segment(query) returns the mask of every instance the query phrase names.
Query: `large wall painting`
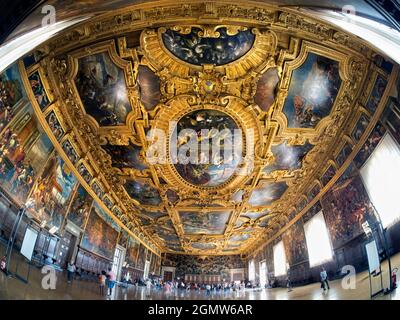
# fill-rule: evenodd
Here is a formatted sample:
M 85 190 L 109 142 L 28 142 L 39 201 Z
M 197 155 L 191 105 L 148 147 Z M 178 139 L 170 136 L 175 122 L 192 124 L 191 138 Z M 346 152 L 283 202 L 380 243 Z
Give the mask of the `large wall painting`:
M 178 155 L 182 153 L 186 152 L 192 144 L 197 145 L 200 152 L 195 164 L 190 161 L 187 165 L 177 161 L 175 167 L 181 177 L 188 182 L 197 186 L 214 187 L 222 184 L 230 179 L 234 174 L 241 160 L 242 152 L 242 148 L 235 148 L 234 138 L 235 130 L 240 128 L 230 116 L 217 110 L 205 110 L 201 109 L 187 114 L 180 119 L 176 127 Z M 216 139 L 221 147 L 219 152 L 213 152 Z M 209 147 L 206 152 L 202 151 L 202 145 L 208 145 Z
M 210 212 L 206 213 L 192 212 L 181 212 L 179 213 L 185 234 L 223 234 L 227 225 L 230 215 L 230 211 L 225 211 L 223 212 Z
M 137 240 L 132 237 L 129 236 L 127 245 L 126 250 L 126 261 L 129 265 L 131 267 L 136 267 L 136 265 L 138 257 L 139 248 L 140 244 Z
M 337 248 L 364 232 L 361 224 L 367 220 L 371 222 L 375 220 L 368 196 L 361 179 L 352 164 L 341 177 L 327 193 L 323 197 L 321 201 L 324 210 L 324 214 L 331 237 L 333 247 Z
M 302 262 L 307 259 L 308 256 L 304 231 L 303 224 L 301 219 L 294 224 L 283 234 L 282 239 L 284 244 L 287 260 L 290 266 L 294 265 L 298 263 Z
M 0 132 L 5 128 L 8 123 L 10 123 L 20 108 L 24 104 L 22 98 L 26 98 L 26 94 L 23 85 L 17 64 L 14 64 L 0 74 Z
M 309 142 L 305 143 L 304 145 L 292 146 L 288 145 L 287 142 L 280 144 L 271 147 L 271 151 L 275 159 L 274 162 L 266 166 L 263 171 L 264 173 L 268 174 L 276 170 L 293 170 L 300 169 L 302 165 L 303 160 L 307 154 L 313 147 Z
M 26 95 L 21 79 L 17 65 L 13 65 L 0 75 L 0 85 L 1 89 L 0 102 L 0 180 L 2 188 L 6 191 L 16 200 L 20 202 L 25 202 L 36 178 L 43 169 L 43 165 L 46 161 L 53 149 L 53 145 L 41 126 L 30 103 L 27 102 Z
M 84 249 L 104 257 L 112 261 L 114 255 L 114 251 L 117 243 L 118 236 L 118 232 L 113 228 L 100 216 L 98 214 L 95 207 L 93 207 L 89 216 L 88 220 L 82 240 L 81 245 Z
M 383 123 L 378 122 L 360 150 L 356 156 L 353 161 L 359 169 L 365 162 L 375 149 L 379 142 L 380 142 L 386 131 L 385 127 L 381 124 Z
M 62 158 L 54 153 L 48 160 L 44 167 L 43 172 L 36 182 L 30 197 L 27 202 L 27 208 L 30 214 L 42 223 L 46 222 L 46 225 L 51 228 L 55 226 L 58 230 L 61 226 L 70 204 L 74 189 L 77 183 L 77 179 L 62 159 Z
M 310 52 L 305 62 L 297 69 L 293 71 L 288 94 L 283 109 L 288 121 L 288 127 L 293 128 L 314 128 L 320 120 L 330 114 L 341 85 L 341 81 L 339 73 L 339 63 L 326 57 L 320 56 Z
M 166 48 L 177 57 L 184 61 L 194 65 L 213 64 L 218 66 L 232 62 L 245 55 L 252 47 L 256 36 L 249 30 L 240 31 L 234 35 L 229 35 L 225 27 L 217 29 L 220 37 L 214 38 L 200 36 L 203 32 L 201 29 L 193 27 L 190 33 L 184 34 L 168 29 L 162 36 L 163 42 Z
M 110 57 L 107 53 L 100 53 L 88 56 L 79 59 L 78 73 L 75 81 L 78 91 L 87 114 L 91 116 L 98 122 L 100 126 L 111 126 L 124 125 L 126 121 L 127 116 L 132 109 L 130 104 L 123 70 L 114 64 Z
M 136 267 L 140 270 L 144 270 L 146 257 L 147 252 L 147 248 L 141 244 L 140 243 L 139 250 Z
M 79 185 L 73 199 L 71 206 L 70 211 L 67 218 L 78 227 L 83 229 L 87 218 L 89 215 L 93 201 L 93 199 L 83 186 Z
M 288 187 L 285 182 L 262 182 L 259 186 L 252 191 L 249 201 L 248 201 L 250 205 L 255 206 L 264 206 L 269 205 L 280 198 L 284 194 Z

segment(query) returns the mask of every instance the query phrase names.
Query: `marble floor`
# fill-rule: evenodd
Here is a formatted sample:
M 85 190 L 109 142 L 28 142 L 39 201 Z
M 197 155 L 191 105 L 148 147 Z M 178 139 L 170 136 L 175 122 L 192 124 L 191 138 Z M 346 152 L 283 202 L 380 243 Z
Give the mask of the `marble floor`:
M 130 286 L 129 288 L 125 288 L 118 286 L 114 289 L 112 296 L 108 298 L 99 294 L 99 289 L 97 284 L 93 282 L 75 280 L 71 285 L 67 283 L 65 274 L 59 273 L 56 282 L 56 286 L 54 290 L 46 290 L 42 288 L 41 283 L 44 276 L 39 269 L 35 267 L 31 267 L 29 278 L 29 283 L 27 284 L 13 277 L 7 277 L 4 273 L 0 272 L 0 299 L 29 299 L 33 300 L 42 299 L 68 300 L 72 299 L 87 300 L 105 300 L 109 299 L 122 300 L 139 300 L 148 299 L 179 300 L 183 299 L 192 300 L 234 300 L 238 299 L 261 300 L 338 300 L 342 299 L 349 300 L 353 300 L 370 299 L 369 281 L 367 272 L 363 272 L 356 275 L 356 288 L 352 290 L 342 289 L 341 280 L 330 281 L 331 289 L 325 293 L 320 288 L 320 284 L 316 283 L 300 287 L 296 287 L 290 292 L 285 288 L 263 289 L 248 289 L 239 292 L 213 293 L 209 296 L 202 292 L 195 291 L 177 290 L 168 293 L 163 290 L 159 290 L 153 289 L 149 292 L 143 287 Z M 398 289 L 391 294 L 378 296 L 374 299 L 391 299 L 400 300 L 400 289 Z M 25 276 L 28 271 L 25 264 L 18 265 L 18 273 Z M 400 265 L 400 254 L 393 257 L 393 266 L 396 267 Z M 383 274 L 385 281 L 388 277 L 385 271 Z M 16 270 L 16 263 L 10 270 Z M 15 256 L 14 261 L 19 260 Z M 382 268 L 387 269 L 386 264 Z

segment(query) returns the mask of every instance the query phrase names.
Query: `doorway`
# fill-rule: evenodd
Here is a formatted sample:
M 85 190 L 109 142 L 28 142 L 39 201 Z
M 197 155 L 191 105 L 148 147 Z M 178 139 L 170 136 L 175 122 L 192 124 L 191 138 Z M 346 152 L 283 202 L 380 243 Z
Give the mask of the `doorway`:
M 266 261 L 265 260 L 260 262 L 260 284 L 261 288 L 266 288 L 266 287 L 268 284 L 268 280 L 267 275 L 268 273 Z
M 164 282 L 169 282 L 167 281 L 171 282 L 173 279 L 172 280 L 173 276 L 173 272 L 171 271 L 164 271 Z
M 62 268 L 66 267 L 68 262 L 73 261 L 77 241 L 77 237 L 69 232 L 67 231 L 66 231 L 61 239 L 60 238 L 59 244 L 57 260 L 58 265 Z
M 121 280 L 120 279 L 121 274 L 122 264 L 124 260 L 125 250 L 124 248 L 118 245 L 117 246 L 115 250 L 113 262 L 112 266 L 112 270 L 116 276 L 117 281 Z
M 144 271 L 144 275 L 143 278 L 146 279 L 148 278 L 150 266 L 150 261 L 146 260 L 145 263 Z

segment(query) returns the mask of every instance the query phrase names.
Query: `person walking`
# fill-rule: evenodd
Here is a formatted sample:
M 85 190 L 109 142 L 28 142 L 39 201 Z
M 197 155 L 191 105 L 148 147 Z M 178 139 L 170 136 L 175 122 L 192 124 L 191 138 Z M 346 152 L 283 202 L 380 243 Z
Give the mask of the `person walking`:
M 76 269 L 76 268 L 73 262 L 71 261 L 70 261 L 67 266 L 67 282 L 70 284 L 72 281 L 73 280 Z
M 102 270 L 100 275 L 99 276 L 99 283 L 100 295 L 103 296 L 104 296 L 104 290 L 106 283 L 106 278 L 107 280 L 106 273 L 104 270 Z
M 321 288 L 325 291 L 330 289 L 327 272 L 323 266 L 321 269 L 320 275 L 321 281 Z
M 113 269 L 111 268 L 108 269 L 107 278 L 107 284 L 109 291 L 108 296 L 111 296 L 112 294 L 112 290 L 114 287 L 116 281 L 116 277 L 115 273 L 111 270 Z

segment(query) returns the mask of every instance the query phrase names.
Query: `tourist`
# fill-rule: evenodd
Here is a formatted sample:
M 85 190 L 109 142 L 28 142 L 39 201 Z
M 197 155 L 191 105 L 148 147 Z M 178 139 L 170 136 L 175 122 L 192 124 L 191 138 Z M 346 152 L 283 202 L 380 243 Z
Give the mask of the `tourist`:
M 111 268 L 108 269 L 107 278 L 107 284 L 109 291 L 108 297 L 112 295 L 112 290 L 114 287 L 116 280 L 116 276 L 114 272 L 113 272 Z
M 76 269 L 76 268 L 73 262 L 71 261 L 70 261 L 67 266 L 67 282 L 70 284 L 72 282 Z
M 211 293 L 211 287 L 208 283 L 205 287 L 206 289 L 206 294 L 208 297 Z
M 320 274 L 321 282 L 321 288 L 325 291 L 330 289 L 329 283 L 327 278 L 328 278 L 327 272 L 326 271 L 324 267 L 322 267 L 321 270 Z
M 99 276 L 99 283 L 100 295 L 103 296 L 104 296 L 104 288 L 106 284 L 106 278 L 107 280 L 106 274 L 107 273 L 103 270 Z

